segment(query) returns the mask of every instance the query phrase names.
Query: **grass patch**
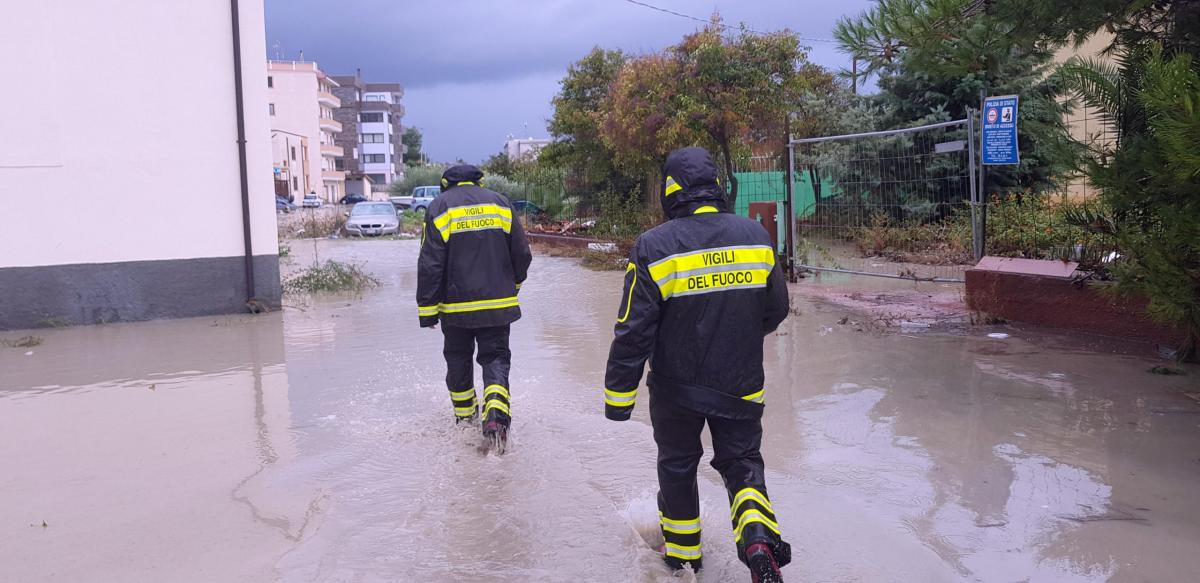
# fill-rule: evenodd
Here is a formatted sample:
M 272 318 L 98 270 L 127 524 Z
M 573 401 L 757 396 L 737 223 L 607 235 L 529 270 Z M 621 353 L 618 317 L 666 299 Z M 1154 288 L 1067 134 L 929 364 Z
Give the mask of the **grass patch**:
M 339 262 L 334 259 L 302 269 L 283 283 L 285 293 L 349 292 L 359 293 L 366 289 L 378 286 L 379 282 L 375 277 L 365 271 L 360 264 Z
M 26 336 L 15 340 L 0 339 L 0 346 L 8 348 L 30 348 L 38 346 L 43 343 L 43 339 L 36 336 Z

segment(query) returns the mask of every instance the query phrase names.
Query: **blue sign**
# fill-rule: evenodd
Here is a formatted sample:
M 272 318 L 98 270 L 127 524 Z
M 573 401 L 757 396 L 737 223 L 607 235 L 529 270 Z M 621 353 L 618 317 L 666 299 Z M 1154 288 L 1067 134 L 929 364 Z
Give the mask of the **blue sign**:
M 983 108 L 982 157 L 984 165 L 1016 165 L 1020 162 L 1017 136 L 1018 96 L 986 97 Z

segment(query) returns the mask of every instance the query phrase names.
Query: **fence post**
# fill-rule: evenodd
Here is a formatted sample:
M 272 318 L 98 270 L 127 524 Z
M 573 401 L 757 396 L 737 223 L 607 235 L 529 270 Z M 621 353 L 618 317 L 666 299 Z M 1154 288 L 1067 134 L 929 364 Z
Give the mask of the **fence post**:
M 792 142 L 790 132 L 788 138 L 787 156 L 786 185 L 787 202 L 785 206 L 787 225 L 786 248 L 786 257 L 789 281 L 798 282 L 798 272 L 796 262 L 796 247 L 798 242 L 796 229 L 797 217 L 796 213 L 794 152 L 795 146 Z
M 971 214 L 973 255 L 976 263 L 983 257 L 983 235 L 980 228 L 979 195 L 976 178 L 976 174 L 975 113 L 972 109 L 968 108 L 968 125 L 969 179 L 971 203 Z

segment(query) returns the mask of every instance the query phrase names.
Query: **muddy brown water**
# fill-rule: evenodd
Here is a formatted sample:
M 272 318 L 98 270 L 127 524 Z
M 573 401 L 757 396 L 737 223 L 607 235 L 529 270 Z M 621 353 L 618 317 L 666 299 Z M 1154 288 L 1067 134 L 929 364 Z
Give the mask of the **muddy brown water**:
M 653 444 L 643 396 L 631 423 L 605 421 L 600 386 L 622 275 L 584 271 L 573 260 L 538 257 L 521 297 L 526 317 L 513 327 L 515 421 L 509 453 L 501 458 L 480 453 L 478 435 L 452 426 L 438 332 L 417 329 L 414 298 L 415 241 L 323 241 L 320 257 L 362 261 L 384 284 L 360 297 L 291 298 L 284 313 L 38 331 L 42 346 L 0 350 L 0 581 L 243 581 L 326 582 L 675 581 L 657 559 Z M 837 325 L 846 309 L 798 298 L 799 312 L 767 339 L 768 380 L 764 446 L 770 493 L 797 560 L 783 571 L 789 581 L 1195 581 L 1200 570 L 1200 405 L 1180 393 L 1195 386 L 1196 372 L 1180 378 L 1148 375 L 1151 360 L 1091 351 L 1075 340 L 1051 334 L 995 340 L 978 328 L 957 334 L 872 334 Z M 726 499 L 715 471 L 701 468 L 706 583 L 749 580 L 734 556 Z M 311 241 L 292 245 L 301 262 L 312 257 Z

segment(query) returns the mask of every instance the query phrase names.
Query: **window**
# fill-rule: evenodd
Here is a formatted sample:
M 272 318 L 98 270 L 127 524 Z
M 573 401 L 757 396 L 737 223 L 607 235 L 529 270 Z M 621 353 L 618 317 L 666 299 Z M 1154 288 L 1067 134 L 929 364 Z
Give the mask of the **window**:
M 276 115 L 275 104 L 270 102 L 269 107 L 269 113 L 272 117 Z
M 334 169 L 338 171 L 345 171 L 345 164 L 343 159 L 339 158 L 334 161 Z
M 295 161 L 296 159 L 296 149 L 294 146 L 290 148 L 291 152 L 291 160 Z
M 362 134 L 362 143 L 385 143 L 385 138 L 384 134 L 373 133 L 371 134 Z
M 360 116 L 360 121 L 366 123 L 376 123 L 383 122 L 383 113 L 362 113 Z
M 292 182 L 293 180 L 293 189 L 295 190 L 299 190 L 298 177 L 293 177 Z
M 385 174 L 368 174 L 368 176 L 374 184 L 384 184 L 386 181 Z
M 268 88 L 273 88 L 273 76 L 268 76 L 268 82 L 267 84 Z
M 365 163 L 386 163 L 386 154 L 364 154 L 363 158 Z

